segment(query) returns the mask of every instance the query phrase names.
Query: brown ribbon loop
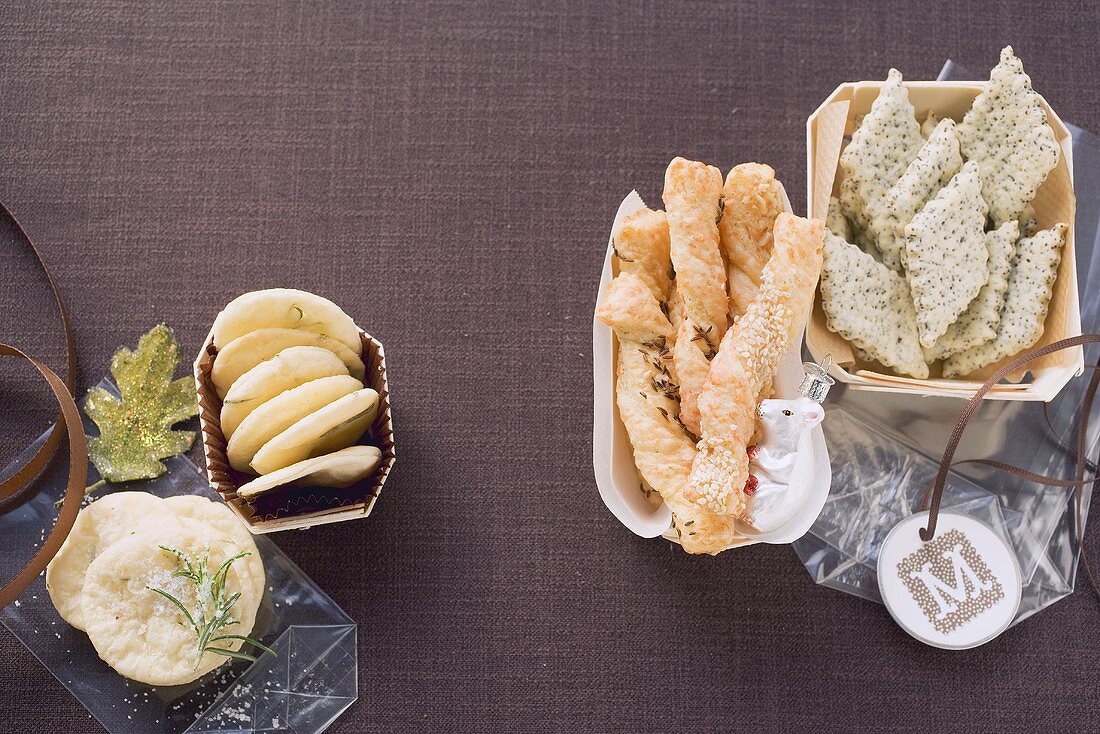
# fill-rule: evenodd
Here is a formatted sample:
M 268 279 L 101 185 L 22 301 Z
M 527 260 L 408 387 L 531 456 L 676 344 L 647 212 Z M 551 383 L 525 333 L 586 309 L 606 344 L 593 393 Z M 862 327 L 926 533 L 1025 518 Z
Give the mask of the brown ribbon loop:
M 992 387 L 1007 375 L 1042 357 L 1062 350 L 1093 343 L 1100 343 L 1100 334 L 1085 334 L 1058 341 L 1046 346 L 1023 353 L 1005 365 L 984 382 L 962 412 L 945 447 L 939 470 L 933 483 L 927 528 L 920 530 L 920 538 L 926 542 L 934 537 L 943 490 L 948 473 L 953 465 L 953 458 L 966 427 L 975 410 Z M 1089 463 L 1085 455 L 1089 415 L 1100 381 L 1100 370 L 1094 369 L 1082 403 L 1078 427 L 1076 459 L 1076 476 L 1074 480 L 1065 480 L 1046 477 L 1006 463 L 982 459 L 969 460 L 961 463 L 980 463 L 1040 484 L 1078 488 L 1086 484 L 1100 481 L 1100 477 L 1084 480 L 1084 473 Z M 1083 542 L 1081 535 L 1081 494 L 1076 491 L 1077 509 L 1077 527 L 1079 542 Z
M 68 436 L 70 462 L 67 486 L 58 519 L 51 531 L 26 567 L 0 589 L 0 609 L 8 605 L 22 593 L 46 567 L 58 551 L 71 530 L 79 512 L 87 479 L 87 445 L 78 409 L 64 381 L 48 367 L 11 346 L 0 344 L 0 356 L 11 356 L 27 360 L 40 372 L 47 382 L 60 407 L 60 417 L 50 436 Z M 40 448 L 35 458 L 44 455 Z
M 43 471 L 55 454 L 64 436 L 65 422 L 59 414 L 47 439 L 27 462 L 9 477 L 0 483 L 0 502 L 18 493 Z M 13 213 L 1 203 L 0 208 L 12 221 L 20 234 L 28 244 L 48 282 L 53 294 L 61 319 L 66 345 L 66 379 L 64 384 L 71 398 L 75 393 L 76 362 L 74 341 L 70 321 L 57 284 L 45 262 L 44 258 Z

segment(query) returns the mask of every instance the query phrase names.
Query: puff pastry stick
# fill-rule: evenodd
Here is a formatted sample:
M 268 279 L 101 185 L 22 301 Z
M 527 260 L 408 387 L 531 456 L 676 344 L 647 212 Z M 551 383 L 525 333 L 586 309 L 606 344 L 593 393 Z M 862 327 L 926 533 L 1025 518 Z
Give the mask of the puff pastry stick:
M 706 381 L 710 368 L 710 363 L 697 342 L 698 338 L 689 321 L 684 320 L 678 329 L 672 351 L 674 371 L 679 388 L 680 404 L 680 418 L 684 428 L 697 436 L 700 432 L 700 423 L 698 400 Z
M 670 289 L 672 277 L 669 250 L 669 229 L 665 212 L 643 209 L 625 216 L 614 236 L 613 245 L 618 261 L 619 273 L 633 273 L 644 281 L 658 301 L 667 303 L 670 297 Z
M 686 552 L 715 554 L 729 547 L 737 536 L 732 518 L 716 515 L 684 498 L 682 491 L 689 475 L 696 452 L 694 444 L 675 421 L 673 415 L 675 401 L 654 388 L 654 379 L 659 377 L 659 370 L 654 365 L 654 356 L 641 344 L 620 340 L 616 394 L 620 416 L 627 430 L 634 452 L 635 464 L 644 482 L 657 491 L 672 511 L 680 542 Z
M 763 273 L 758 294 L 746 312 L 727 333 L 714 360 L 699 402 L 702 433 L 689 481 L 684 491 L 686 498 L 713 512 L 737 517 L 743 514 L 747 506 L 744 489 L 748 474 L 747 445 L 755 431 L 758 395 L 776 372 L 783 357 L 798 338 L 806 322 L 822 261 L 823 222 L 782 213 L 777 218 L 774 230 L 774 252 Z
M 650 341 L 660 337 L 672 339 L 675 333 L 659 303 L 643 280 L 638 275 L 623 272 L 618 275 L 607 284 L 602 298 L 596 309 L 596 317 L 612 328 L 622 338 L 640 342 Z
M 734 167 L 727 176 L 723 190 L 723 210 L 719 225 L 721 247 L 728 264 L 729 310 L 731 318 L 735 319 L 743 314 L 751 302 L 759 285 L 761 273 L 771 255 L 775 220 L 784 207 L 781 188 L 771 167 L 757 163 L 746 163 Z
M 726 270 L 720 249 L 718 227 L 719 204 L 722 190 L 722 178 L 719 169 L 697 162 L 675 157 L 666 170 L 663 195 L 669 227 L 671 260 L 674 267 L 679 297 L 683 299 L 687 316 L 709 342 L 712 351 L 716 347 L 727 327 L 728 300 L 726 293 Z

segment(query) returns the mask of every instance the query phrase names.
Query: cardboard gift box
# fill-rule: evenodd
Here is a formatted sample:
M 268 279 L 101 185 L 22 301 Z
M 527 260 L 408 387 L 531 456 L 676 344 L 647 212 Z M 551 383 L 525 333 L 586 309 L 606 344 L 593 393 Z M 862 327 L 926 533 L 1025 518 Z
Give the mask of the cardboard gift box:
M 347 488 L 295 488 L 270 492 L 248 501 L 237 495 L 237 488 L 256 476 L 238 472 L 231 467 L 226 455 L 226 442 L 220 426 L 221 401 L 211 380 L 211 372 L 217 352 L 211 331 L 194 363 L 194 370 L 200 409 L 199 415 L 204 456 L 210 485 L 245 523 L 252 533 L 260 534 L 364 518 L 370 514 L 391 471 L 396 458 L 389 389 L 383 345 L 368 333 L 360 331 L 363 361 L 366 368 L 365 384 L 379 393 L 379 410 L 373 425 L 364 438 L 382 451 L 382 460 L 371 476 Z
M 1035 348 L 1082 333 L 1074 245 L 1075 200 L 1072 173 L 1072 144 L 1070 132 L 1044 99 L 1042 105 L 1061 149 L 1059 162 L 1039 189 L 1033 204 L 1040 230 L 1064 221 L 1069 227 L 1043 335 Z M 884 82 L 865 81 L 840 85 L 807 120 L 807 198 L 811 216 L 825 219 L 830 196 L 836 196 L 843 173 L 839 165 L 839 156 L 859 117 L 869 112 Z M 924 380 L 893 375 L 876 363 L 864 363 L 844 339 L 828 330 L 818 295 L 807 330 L 807 347 L 819 363 L 828 355 L 833 359 L 832 376 L 856 389 L 970 399 L 985 379 L 1013 357 L 989 366 L 967 379 L 945 379 L 934 376 Z M 995 387 L 986 398 L 1004 400 L 1050 401 L 1075 376 L 1083 372 L 1083 351 L 1080 347 L 1048 355 Z M 908 82 L 904 83 L 919 120 L 930 112 L 959 122 L 983 87 L 983 82 L 949 82 Z M 1032 379 L 1023 381 L 1028 371 Z

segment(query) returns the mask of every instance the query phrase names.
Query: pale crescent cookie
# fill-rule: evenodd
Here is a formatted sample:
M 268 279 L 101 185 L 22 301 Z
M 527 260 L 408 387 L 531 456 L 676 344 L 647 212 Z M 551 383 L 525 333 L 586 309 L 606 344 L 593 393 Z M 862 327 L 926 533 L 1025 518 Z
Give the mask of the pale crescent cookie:
M 208 526 L 234 545 L 231 555 L 241 551 L 248 551 L 250 555 L 235 562 L 234 567 L 245 586 L 255 598 L 262 599 L 266 586 L 266 576 L 262 558 L 250 533 L 239 518 L 222 502 L 214 501 L 195 495 L 180 495 L 165 498 L 166 504 L 179 516 Z
M 933 347 L 925 350 L 925 361 L 933 362 L 991 341 L 997 334 L 1002 309 L 1019 233 L 1018 221 L 1005 221 L 998 229 L 986 233 L 985 237 L 989 252 L 989 279 L 968 307 L 937 341 Z
M 836 236 L 848 242 L 853 242 L 854 240 L 851 224 L 841 210 L 841 206 L 839 200 L 835 197 L 830 197 L 826 217 L 826 228 Z
M 982 187 L 976 162 L 969 161 L 957 175 L 934 196 L 906 227 L 905 258 L 908 281 L 917 317 L 917 325 L 921 347 L 931 347 L 968 306 L 989 279 L 988 260 L 989 254 L 984 235 L 987 207 L 982 197 Z
M 613 249 L 618 258 L 620 273 L 633 273 L 643 280 L 657 299 L 662 302 L 667 302 L 670 296 L 671 274 L 668 221 L 665 212 L 643 209 L 625 216 L 613 238 Z
M 306 486 L 347 487 L 371 475 L 381 462 L 381 451 L 375 446 L 351 446 L 334 452 L 301 461 L 245 483 L 238 488 L 237 493 L 242 497 L 251 498 L 277 487 L 293 483 Z
M 755 295 L 763 268 L 771 256 L 775 218 L 784 210 L 782 190 L 772 167 L 757 163 L 747 163 L 736 166 L 727 175 L 722 194 L 723 208 L 719 224 L 720 242 L 728 267 L 729 299 L 730 315 L 735 318 L 743 314 Z
M 267 474 L 307 458 L 333 452 L 354 444 L 371 426 L 377 414 L 379 403 L 379 394 L 372 389 L 366 388 L 344 396 L 295 422 L 289 427 L 265 443 L 252 459 L 251 466 L 258 474 Z
M 243 420 L 230 439 L 226 448 L 227 458 L 235 470 L 253 474 L 250 464 L 256 453 L 270 440 L 303 418 L 347 395 L 363 389 L 365 385 L 349 375 L 337 375 L 307 382 L 280 394 L 264 403 Z
M 887 193 L 917 155 L 924 142 L 908 93 L 902 84 L 902 74 L 892 68 L 870 111 L 853 134 L 851 141 L 841 154 L 840 163 L 844 176 L 842 181 L 840 203 L 845 214 L 869 234 L 881 230 Z
M 683 299 L 686 314 L 710 341 L 711 348 L 716 346 L 727 326 L 728 300 L 726 286 L 727 273 L 720 248 L 718 227 L 719 209 L 723 185 L 721 173 L 717 168 L 675 157 L 666 170 L 663 197 L 666 208 L 670 238 L 670 253 L 675 272 L 679 297 Z
M 703 389 L 711 364 L 695 339 L 694 329 L 689 321 L 684 321 L 679 329 L 672 349 L 673 365 L 678 384 L 680 401 L 679 416 L 685 428 L 693 434 L 698 435 L 700 431 L 698 399 Z
M 177 570 L 177 557 L 160 546 L 180 551 L 195 561 L 207 555 L 211 575 L 229 556 L 227 546 L 219 534 L 196 523 L 184 523 L 150 527 L 113 545 L 98 557 L 89 568 L 82 598 L 82 608 L 88 635 L 99 656 L 125 678 L 157 686 L 168 686 L 186 683 L 196 679 L 225 662 L 228 658 L 211 652 L 199 653 L 197 632 L 173 603 L 150 588 L 159 588 L 175 596 L 196 617 L 200 611 L 200 596 L 193 581 L 173 575 Z M 229 567 L 225 585 L 227 595 L 242 594 L 231 611 L 238 622 L 221 627 L 217 634 L 248 635 L 252 629 L 260 600 L 241 584 L 235 563 Z M 235 651 L 241 647 L 240 640 L 216 640 L 215 646 Z
M 1067 229 L 1066 224 L 1057 224 L 1052 228 L 1020 240 L 1017 245 L 996 337 L 992 341 L 952 356 L 944 361 L 944 377 L 961 377 L 1030 347 L 1042 337 L 1047 313 L 1057 276 Z
M 830 233 L 826 233 L 820 285 L 821 302 L 829 330 L 840 335 L 871 361 L 876 361 L 902 374 L 922 379 L 928 378 L 928 368 L 923 359 L 918 337 L 915 313 L 906 282 L 900 275 L 861 250 Z
M 220 395 L 224 395 L 237 379 L 257 365 L 273 357 L 285 349 L 297 346 L 312 346 L 328 349 L 341 359 L 353 377 L 362 381 L 365 374 L 364 364 L 358 355 L 341 342 L 325 335 L 296 329 L 261 329 L 244 335 L 230 342 L 217 353 L 211 372 L 211 379 Z
M 905 228 L 930 199 L 959 172 L 963 165 L 955 123 L 950 118 L 941 121 L 900 178 L 889 191 L 886 198 L 885 213 L 880 226 L 874 234 L 884 264 L 901 273 L 904 257 Z
M 81 510 L 73 527 L 57 554 L 47 566 L 45 581 L 51 600 L 61 617 L 73 627 L 84 630 L 84 624 L 80 598 L 89 565 L 111 545 L 138 532 L 146 524 L 158 525 L 171 524 L 175 521 L 175 513 L 159 497 L 143 492 L 130 491 L 107 494 L 92 502 Z
M 741 517 L 747 508 L 745 485 L 748 478 L 748 460 L 746 448 L 756 429 L 758 397 L 765 385 L 775 374 L 781 360 L 796 342 L 804 329 L 822 262 L 822 244 L 824 225 L 821 220 L 805 219 L 783 212 L 776 218 L 773 254 L 764 270 L 757 296 L 746 312 L 727 333 L 711 366 L 703 392 L 700 397 L 701 435 L 698 450 L 684 494 L 687 500 L 716 513 Z
M 1041 98 L 1032 88 L 1030 79 L 1009 45 L 1001 51 L 1000 63 L 991 71 L 990 78 L 965 115 L 958 129 L 963 154 L 968 160 L 977 162 L 983 187 L 982 193 L 989 206 L 989 213 L 995 226 L 1009 220 L 1019 219 L 1049 173 L 1058 164 L 1060 149 L 1041 103 Z
M 620 337 L 637 341 L 646 341 L 659 337 L 672 338 L 675 333 L 657 299 L 639 276 L 633 273 L 623 272 L 608 282 L 596 311 L 596 317 L 614 330 Z
M 325 334 L 338 340 L 358 354 L 361 350 L 362 344 L 359 331 L 352 319 L 334 303 L 318 295 L 295 289 L 276 288 L 245 293 L 232 301 L 218 314 L 212 328 L 213 343 L 219 350 L 235 339 L 247 333 L 265 328 L 290 328 Z
M 640 344 L 622 341 L 619 347 L 616 386 L 617 407 L 632 444 L 636 467 L 644 483 L 656 490 L 672 511 L 682 547 L 689 553 L 717 553 L 729 547 L 736 536 L 733 518 L 717 515 L 683 498 L 682 491 L 690 472 L 695 453 L 694 443 L 674 420 L 676 402 L 652 386 L 659 373 L 652 358 Z
M 285 391 L 307 382 L 325 377 L 348 374 L 347 366 L 329 350 L 317 347 L 292 347 L 284 350 L 271 359 L 259 364 L 236 381 L 223 398 L 220 420 L 222 432 L 226 439 L 230 439 L 241 422 L 254 410 L 268 400 Z

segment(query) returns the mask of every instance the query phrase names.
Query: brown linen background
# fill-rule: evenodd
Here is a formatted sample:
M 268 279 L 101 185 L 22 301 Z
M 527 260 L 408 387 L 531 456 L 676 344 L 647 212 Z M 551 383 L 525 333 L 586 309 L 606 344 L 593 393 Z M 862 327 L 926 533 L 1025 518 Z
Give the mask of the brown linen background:
M 804 120 L 840 81 L 883 77 L 892 64 L 913 79 L 933 79 L 946 57 L 988 70 L 1003 43 L 1014 43 L 1039 89 L 1066 120 L 1100 131 L 1096 3 L 846 3 L 836 9 L 805 0 L 779 3 L 496 3 L 187 4 L 65 3 L 0 8 L 0 198 L 18 214 L 55 269 L 74 318 L 83 390 L 104 375 L 111 351 L 163 319 L 172 325 L 190 360 L 220 306 L 244 290 L 288 284 L 330 295 L 385 343 L 390 360 L 400 461 L 371 519 L 277 536 L 278 542 L 360 622 L 361 700 L 333 728 L 333 732 L 498 731 L 1084 731 L 1096 728 L 1098 601 L 1083 590 L 979 649 L 960 653 L 925 648 L 896 627 L 882 607 L 814 585 L 789 547 L 752 547 L 714 558 L 690 558 L 665 543 L 634 538 L 601 506 L 590 469 L 590 318 L 607 231 L 619 200 L 633 187 L 656 204 L 666 161 L 678 153 L 721 165 L 759 159 L 775 166 L 798 212 L 805 210 Z M 0 731 L 100 731 L 95 722 L 8 633 L 0 633 Z M 61 368 L 62 349 L 45 286 L 28 253 L 0 243 L 0 337 Z M 7 463 L 52 415 L 46 390 L 13 362 L 2 367 L 0 466 Z

